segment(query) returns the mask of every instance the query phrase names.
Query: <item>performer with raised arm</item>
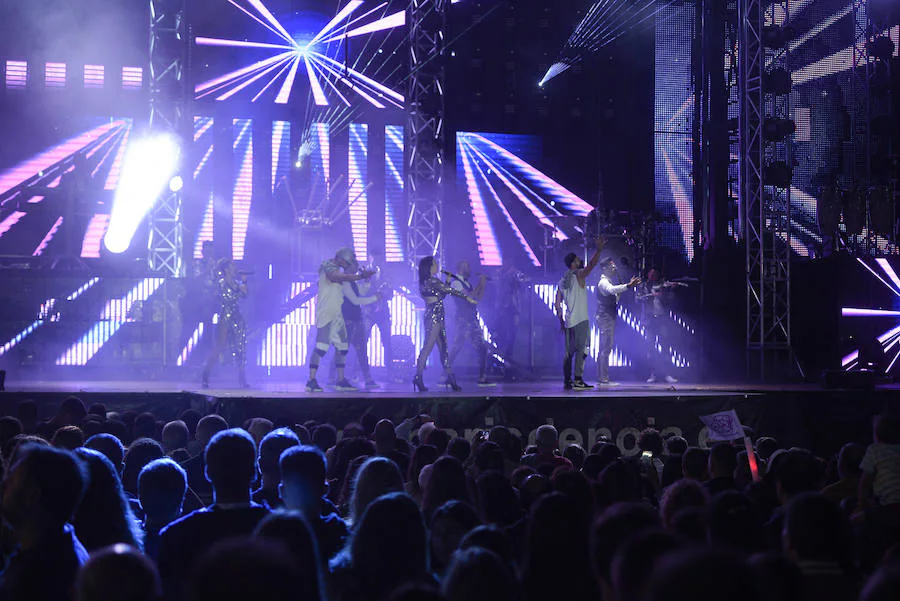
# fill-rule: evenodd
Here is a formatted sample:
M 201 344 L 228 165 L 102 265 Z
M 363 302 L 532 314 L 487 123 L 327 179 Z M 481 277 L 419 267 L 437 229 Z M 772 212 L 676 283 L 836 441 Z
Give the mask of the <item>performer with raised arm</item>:
M 358 273 L 342 273 L 340 269 L 346 269 L 357 262 L 353 249 L 344 247 L 338 250 L 334 258 L 327 260 L 320 266 L 317 296 L 316 317 L 317 334 L 315 347 L 310 362 L 310 375 L 306 387 L 307 392 L 322 392 L 323 388 L 318 383 L 316 377 L 321 361 L 331 346 L 335 347 L 337 376 L 336 389 L 340 391 L 353 391 L 357 389 L 346 380 L 344 371 L 348 349 L 348 334 L 342 311 L 344 299 L 343 282 L 354 282 L 368 278 L 373 274 L 369 270 Z
M 456 328 L 454 340 L 450 353 L 450 364 L 454 363 L 465 341 L 471 345 L 477 356 L 479 371 L 478 385 L 486 387 L 496 385 L 486 379 L 486 367 L 489 348 L 484 336 L 482 328 L 479 322 L 477 307 L 463 297 L 456 297 L 457 301 L 455 319 Z M 480 275 L 478 283 L 474 285 L 470 282 L 471 268 L 468 261 L 460 261 L 457 266 L 457 273 L 450 276 L 449 284 L 452 288 L 479 302 L 483 299 L 485 291 L 486 275 Z
M 658 344 L 665 348 L 667 335 L 668 308 L 668 297 L 675 286 L 687 286 L 680 282 L 671 282 L 663 280 L 656 268 L 651 268 L 647 274 L 647 280 L 640 288 L 637 298 L 643 302 L 643 318 L 648 346 L 647 355 L 651 371 L 646 383 L 654 383 L 659 379 L 663 379 L 668 383 L 673 384 L 678 382 L 669 372 L 671 363 L 665 355 L 659 351 Z
M 601 266 L 602 274 L 597 287 L 597 312 L 596 319 L 600 333 L 600 347 L 597 363 L 598 379 L 601 384 L 609 384 L 609 358 L 614 343 L 615 329 L 617 318 L 617 308 L 619 296 L 629 288 L 635 288 L 641 281 L 639 277 L 633 276 L 626 284 L 612 284 L 613 279 L 619 281 L 615 263 L 612 259 L 603 262 Z
M 443 303 L 444 298 L 448 295 L 453 295 L 465 299 L 470 303 L 474 305 L 477 301 L 463 292 L 456 290 L 436 276 L 439 270 L 438 261 L 432 256 L 421 259 L 418 265 L 418 276 L 421 296 L 426 303 L 424 317 L 425 343 L 416 361 L 416 373 L 413 383 L 415 389 L 421 392 L 427 391 L 423 379 L 424 368 L 428 358 L 436 345 L 438 349 L 441 363 L 444 369 L 448 385 L 455 391 L 461 390 L 452 372 L 449 357 L 445 321 L 445 309 Z
M 578 255 L 570 253 L 564 258 L 567 271 L 558 284 L 555 301 L 555 310 L 560 322 L 560 327 L 565 335 L 565 354 L 563 366 L 565 390 L 586 390 L 593 387 L 584 382 L 583 376 L 586 351 L 589 342 L 590 328 L 587 300 L 586 280 L 598 263 L 601 251 L 605 243 L 605 239 L 601 237 L 597 240 L 595 252 L 585 266 Z M 574 358 L 574 381 L 572 376 Z M 565 314 L 562 308 L 565 303 Z
M 221 259 L 217 263 L 213 273 L 219 304 L 215 344 L 203 371 L 201 384 L 203 388 L 209 388 L 209 377 L 222 351 L 227 349 L 237 366 L 239 387 L 248 388 L 245 374 L 246 358 L 246 324 L 240 311 L 239 300 L 247 296 L 248 290 L 246 274 L 239 274 L 235 263 L 229 259 Z
M 360 284 L 356 281 L 350 282 L 344 281 L 342 285 L 344 298 L 342 308 L 342 312 L 347 330 L 349 344 L 354 347 L 361 372 L 363 376 L 365 388 L 370 389 L 378 388 L 378 384 L 372 378 L 367 349 L 368 345 L 368 338 L 366 324 L 363 314 L 363 307 L 377 303 L 380 299 L 380 295 L 362 296 Z M 356 274 L 359 270 L 359 265 L 355 262 L 345 269 L 346 274 Z

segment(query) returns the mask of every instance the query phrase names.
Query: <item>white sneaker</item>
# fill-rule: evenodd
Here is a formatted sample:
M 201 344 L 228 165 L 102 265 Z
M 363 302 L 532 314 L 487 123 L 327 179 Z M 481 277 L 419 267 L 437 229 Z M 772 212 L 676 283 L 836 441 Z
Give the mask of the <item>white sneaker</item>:
M 666 382 L 670 384 L 674 384 L 678 382 L 679 381 L 675 378 L 671 376 L 666 376 L 665 378 Z
M 651 375 L 645 382 L 649 384 L 657 382 L 657 379 L 655 375 Z

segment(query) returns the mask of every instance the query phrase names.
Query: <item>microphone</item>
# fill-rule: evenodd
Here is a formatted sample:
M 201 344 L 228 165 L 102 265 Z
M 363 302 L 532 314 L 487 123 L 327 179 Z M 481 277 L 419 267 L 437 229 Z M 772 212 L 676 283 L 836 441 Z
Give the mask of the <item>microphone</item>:
M 239 270 L 237 273 L 240 275 L 254 275 L 255 273 L 255 271 L 249 270 Z

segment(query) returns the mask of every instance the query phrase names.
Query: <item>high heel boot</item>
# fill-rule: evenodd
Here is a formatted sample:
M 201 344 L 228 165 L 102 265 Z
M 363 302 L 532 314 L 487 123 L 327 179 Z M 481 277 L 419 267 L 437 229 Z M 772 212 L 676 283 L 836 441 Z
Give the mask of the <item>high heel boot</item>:
M 420 392 L 425 392 L 429 390 L 424 384 L 422 375 L 418 374 L 414 378 L 413 382 L 414 390 Z

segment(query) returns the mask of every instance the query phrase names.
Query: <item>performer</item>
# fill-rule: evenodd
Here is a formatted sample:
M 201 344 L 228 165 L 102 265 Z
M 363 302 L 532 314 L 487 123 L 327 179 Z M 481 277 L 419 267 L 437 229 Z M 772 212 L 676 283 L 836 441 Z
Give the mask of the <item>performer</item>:
M 426 362 L 434 347 L 437 346 L 448 385 L 455 391 L 461 390 L 452 372 L 449 359 L 445 321 L 445 312 L 443 300 L 447 295 L 453 295 L 465 299 L 473 305 L 478 302 L 459 290 L 454 289 L 436 276 L 439 266 L 433 255 L 420 260 L 418 267 L 418 275 L 421 295 L 426 304 L 424 316 L 425 343 L 417 359 L 415 377 L 413 381 L 414 388 L 420 392 L 427 391 L 423 379 L 423 374 Z
M 315 348 L 310 361 L 310 373 L 306 388 L 307 392 L 320 392 L 324 390 L 318 383 L 316 378 L 321 360 L 331 346 L 335 346 L 336 356 L 335 360 L 337 375 L 336 389 L 340 391 L 352 391 L 357 389 L 346 380 L 344 371 L 348 349 L 348 334 L 342 312 L 344 297 L 342 283 L 353 282 L 369 278 L 372 274 L 369 270 L 358 273 L 341 273 L 341 269 L 346 269 L 357 262 L 352 248 L 340 248 L 334 258 L 325 261 L 319 268 L 319 279 L 317 295 L 316 318 L 317 331 Z
M 452 365 L 462 348 L 464 342 L 468 342 L 474 350 L 478 359 L 479 374 L 478 385 L 484 387 L 496 385 L 487 380 L 486 367 L 489 348 L 480 325 L 476 306 L 469 302 L 464 297 L 456 297 L 457 303 L 455 318 L 456 333 L 450 353 L 450 364 Z M 471 268 L 468 261 L 460 261 L 457 266 L 457 273 L 450 277 L 450 284 L 452 288 L 479 302 L 483 299 L 485 291 L 486 275 L 482 274 L 477 285 L 470 283 Z
M 617 316 L 617 307 L 619 296 L 629 288 L 634 288 L 642 281 L 635 275 L 625 284 L 614 285 L 611 279 L 619 279 L 614 261 L 608 260 L 602 264 L 602 274 L 597 287 L 597 312 L 596 319 L 600 332 L 600 346 L 597 364 L 599 383 L 604 384 L 609 384 L 609 357 L 613 346 Z
M 245 372 L 246 360 L 246 325 L 240 311 L 239 300 L 247 296 L 248 290 L 246 274 L 238 274 L 236 264 L 229 259 L 221 259 L 216 265 L 214 274 L 219 300 L 219 306 L 215 345 L 203 371 L 201 384 L 203 388 L 209 388 L 209 376 L 222 351 L 228 349 L 238 369 L 238 380 L 240 388 L 248 388 Z
M 366 322 L 367 343 L 372 336 L 373 326 L 378 327 L 384 352 L 384 360 L 389 380 L 393 380 L 392 324 L 389 302 L 393 295 L 393 291 L 382 270 L 383 254 L 380 250 L 370 250 L 368 270 L 375 272 L 373 279 L 359 283 L 361 294 L 368 294 L 373 288 L 377 293 L 377 301 L 364 307 L 364 315 Z
M 521 306 L 520 293 L 528 278 L 509 262 L 500 272 L 498 279 L 497 301 L 496 305 L 497 309 L 496 318 L 497 325 L 495 329 L 498 346 L 502 356 L 508 362 L 513 359 L 515 344 L 520 324 Z
M 651 268 L 647 274 L 647 281 L 642 285 L 638 294 L 638 299 L 643 301 L 644 313 L 643 318 L 648 344 L 648 360 L 651 371 L 646 383 L 655 383 L 660 377 L 672 385 L 678 381 L 668 372 L 670 363 L 664 354 L 659 352 L 656 343 L 665 344 L 667 331 L 668 307 L 668 296 L 674 286 L 685 286 L 679 282 L 669 282 L 662 279 L 659 273 L 655 268 Z
M 359 282 L 343 282 L 342 287 L 344 298 L 342 308 L 342 313 L 347 329 L 348 341 L 355 349 L 360 370 L 364 379 L 364 384 L 367 389 L 378 388 L 378 384 L 372 378 L 367 352 L 368 340 L 366 323 L 363 314 L 363 307 L 377 303 L 380 299 L 379 295 L 362 296 L 360 291 L 362 286 Z M 353 263 L 344 271 L 348 274 L 356 274 L 359 270 L 358 264 Z
M 586 279 L 597 265 L 601 251 L 605 243 L 605 239 L 601 237 L 596 242 L 596 249 L 588 264 L 584 265 L 580 257 L 574 253 L 570 253 L 564 258 L 567 271 L 558 284 L 555 301 L 555 310 L 560 322 L 560 327 L 565 335 L 565 354 L 563 366 L 565 390 L 586 390 L 593 387 L 584 382 L 583 375 L 585 358 L 589 340 L 590 330 L 587 301 Z M 572 378 L 573 360 L 574 358 L 574 382 Z M 565 315 L 562 309 L 565 302 Z

